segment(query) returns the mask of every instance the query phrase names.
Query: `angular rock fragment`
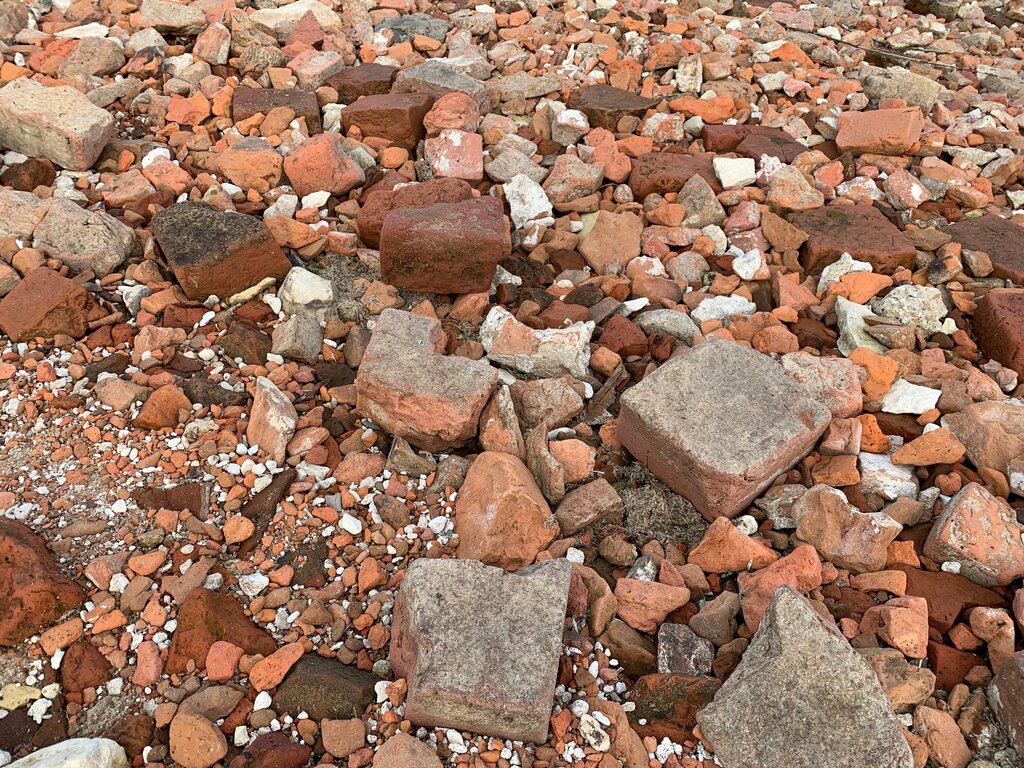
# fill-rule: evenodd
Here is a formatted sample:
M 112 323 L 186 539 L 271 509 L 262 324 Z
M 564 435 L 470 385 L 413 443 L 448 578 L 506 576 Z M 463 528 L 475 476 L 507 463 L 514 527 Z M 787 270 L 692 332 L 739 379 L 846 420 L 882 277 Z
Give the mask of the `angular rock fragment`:
M 124 749 L 116 742 L 106 738 L 72 738 L 45 747 L 11 764 L 12 768 L 129 768 L 130 763 Z
M 289 399 L 269 378 L 261 377 L 257 379 L 252 409 L 246 433 L 246 438 L 250 445 L 259 446 L 270 459 L 280 464 L 285 460 L 286 447 L 295 432 L 297 421 L 297 412 Z
M 873 671 L 834 626 L 827 623 L 802 596 L 787 586 L 778 589 L 743 659 L 710 704 L 696 718 L 722 764 L 763 768 L 852 768 L 869 764 L 886 768 L 912 768 L 914 761 L 898 720 Z
M 0 645 L 8 647 L 19 643 L 60 619 L 67 613 L 81 604 L 85 597 L 85 591 L 61 574 L 53 560 L 44 540 L 23 524 L 12 520 L 0 518 Z
M 113 271 L 139 249 L 135 234 L 132 229 L 103 211 L 93 211 L 87 210 L 69 201 L 57 199 L 52 201 L 47 213 L 34 231 L 34 246 L 66 263 L 73 273 L 91 271 L 98 277 L 103 277 Z
M 503 307 L 494 306 L 488 314 L 480 330 L 480 339 L 491 360 L 529 375 L 546 378 L 568 374 L 581 378 L 587 375 L 589 368 L 589 342 L 594 329 L 594 322 L 575 323 L 565 328 L 548 329 L 537 331 L 521 323 Z
M 568 597 L 571 570 L 565 560 L 551 561 L 513 575 L 474 561 L 417 559 L 408 569 L 397 599 L 390 659 L 396 674 L 409 681 L 405 715 L 416 725 L 452 727 L 527 742 L 545 742 L 561 648 L 562 625 Z
M 690 500 L 705 518 L 734 517 L 780 474 L 809 452 L 832 418 L 826 408 L 812 400 L 802 386 L 786 375 L 781 367 L 754 351 L 729 342 L 710 340 L 673 359 L 625 393 L 621 399 L 617 433 L 624 446 L 674 490 Z
M 193 660 L 198 668 L 203 668 L 211 646 L 218 641 L 227 641 L 251 654 L 271 655 L 278 647 L 273 637 L 257 626 L 245 614 L 241 605 L 233 597 L 203 588 L 195 588 L 179 606 L 177 628 L 173 636 L 165 670 L 169 674 L 179 674 L 186 671 L 189 660 Z
M 485 363 L 443 354 L 444 342 L 440 321 L 390 309 L 380 315 L 361 362 L 356 380 L 357 411 L 395 435 L 401 437 L 426 450 L 434 451 L 455 445 L 462 445 L 476 434 L 481 413 L 497 384 L 498 372 Z M 409 371 L 417 371 L 417 377 L 410 377 Z
M 1003 500 L 994 496 L 983 486 L 977 483 L 968 483 L 946 504 L 934 524 L 923 549 L 925 555 L 938 563 L 951 563 L 958 566 L 958 572 L 975 583 L 985 586 L 1005 585 L 1024 575 L 1024 527 L 1018 523 L 1014 510 Z
M 0 145 L 31 157 L 45 157 L 64 168 L 80 171 L 89 169 L 115 135 L 115 121 L 109 113 L 93 104 L 84 94 L 73 88 L 64 86 L 46 87 L 33 80 L 21 76 L 0 89 Z
M 153 232 L 157 243 L 184 292 L 190 299 L 203 300 L 213 294 L 225 299 L 268 278 L 282 279 L 292 267 L 267 226 L 257 218 L 234 212 L 221 212 L 206 203 L 181 202 L 158 213 L 152 219 Z
M 1024 650 L 1017 653 L 997 671 L 987 690 L 989 704 L 1006 730 L 1014 747 L 1018 750 L 1024 750 Z
M 86 292 L 79 284 L 45 267 L 33 270 L 0 301 L 0 329 L 15 342 L 27 341 L 38 336 L 50 338 L 62 333 L 76 339 L 84 335 L 87 327 L 86 310 L 88 299 Z
M 511 244 L 508 223 L 499 200 L 490 196 L 457 202 L 445 203 L 425 207 L 393 209 L 384 219 L 380 237 L 380 251 L 382 280 L 399 288 L 432 293 L 471 293 L 485 291 L 490 287 L 497 265 L 510 252 Z
M 326 658 L 313 654 L 305 654 L 290 670 L 274 693 L 273 702 L 275 710 L 281 713 L 286 712 L 295 716 L 304 711 L 314 720 L 355 718 L 363 715 L 365 709 L 374 699 L 374 685 L 379 679 L 371 673 L 344 664 L 333 658 Z
M 455 509 L 455 529 L 459 537 L 459 558 L 479 560 L 488 565 L 514 570 L 533 563 L 539 553 L 548 547 L 558 534 L 558 526 L 545 499 L 525 464 L 514 455 L 487 451 L 479 455 L 473 463 L 460 490 Z

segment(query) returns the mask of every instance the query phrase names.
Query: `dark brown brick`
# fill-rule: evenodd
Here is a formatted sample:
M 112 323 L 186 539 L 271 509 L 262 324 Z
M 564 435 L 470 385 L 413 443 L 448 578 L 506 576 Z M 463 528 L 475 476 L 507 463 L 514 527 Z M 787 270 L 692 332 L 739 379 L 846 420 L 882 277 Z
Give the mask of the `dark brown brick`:
M 482 197 L 461 202 L 439 204 L 421 208 L 402 208 L 394 210 L 386 216 L 381 233 L 380 254 L 382 277 L 385 282 L 404 289 L 443 294 L 485 291 L 489 288 L 497 265 L 510 251 L 509 227 L 500 201 L 492 197 Z

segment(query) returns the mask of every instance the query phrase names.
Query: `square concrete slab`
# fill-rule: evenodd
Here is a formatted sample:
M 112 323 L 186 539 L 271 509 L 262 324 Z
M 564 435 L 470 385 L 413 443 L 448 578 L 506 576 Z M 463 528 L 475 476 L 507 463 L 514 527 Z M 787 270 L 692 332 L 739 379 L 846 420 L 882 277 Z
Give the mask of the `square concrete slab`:
M 726 340 L 712 339 L 671 360 L 621 396 L 617 435 L 625 447 L 671 488 L 689 500 L 709 521 L 720 516 L 735 517 L 780 474 L 790 468 L 812 449 L 830 421 L 830 411 L 812 398 L 803 386 L 784 372 L 779 364 L 749 348 Z
M 570 566 L 566 560 L 550 561 L 512 574 L 473 560 L 420 560 L 410 565 L 396 601 L 390 658 L 396 675 L 407 678 L 408 690 L 405 714 L 415 725 L 448 727 L 527 742 L 546 741 L 559 657 L 562 651 L 562 632 L 570 579 Z

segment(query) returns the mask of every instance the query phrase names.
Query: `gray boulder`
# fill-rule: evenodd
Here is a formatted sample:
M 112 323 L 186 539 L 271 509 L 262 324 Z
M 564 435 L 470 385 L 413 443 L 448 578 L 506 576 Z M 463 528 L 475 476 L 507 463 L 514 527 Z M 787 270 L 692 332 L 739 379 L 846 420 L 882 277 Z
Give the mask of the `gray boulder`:
M 712 703 L 698 714 L 696 719 L 722 765 L 736 768 L 913 768 L 913 756 L 889 701 L 870 667 L 834 626 L 826 622 L 802 596 L 786 585 L 776 592 L 740 664 L 718 692 Z

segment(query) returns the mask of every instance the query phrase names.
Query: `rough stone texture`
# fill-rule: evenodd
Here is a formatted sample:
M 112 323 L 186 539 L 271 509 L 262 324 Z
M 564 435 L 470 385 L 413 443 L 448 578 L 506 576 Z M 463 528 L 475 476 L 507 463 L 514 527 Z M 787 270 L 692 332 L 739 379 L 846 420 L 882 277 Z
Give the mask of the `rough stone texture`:
M 399 288 L 430 293 L 472 293 L 485 291 L 490 287 L 497 264 L 510 252 L 511 244 L 508 221 L 500 201 L 491 196 L 418 208 L 399 208 L 391 211 L 384 219 L 380 237 L 381 274 L 384 281 Z
M 555 513 L 563 536 L 570 536 L 587 527 L 596 523 L 616 523 L 621 521 L 625 508 L 621 498 L 608 481 L 603 477 L 569 491 L 559 505 Z
M 269 378 L 261 377 L 257 379 L 252 408 L 246 432 L 247 441 L 251 445 L 257 445 L 271 459 L 281 464 L 286 457 L 286 447 L 295 432 L 298 417 L 295 408 L 288 397 Z
M 304 711 L 314 720 L 361 717 L 367 706 L 375 699 L 374 686 L 379 679 L 371 673 L 343 664 L 336 659 L 320 657 L 314 654 L 305 654 L 291 669 L 274 694 L 273 703 L 275 711 L 295 716 Z
M 232 117 L 237 122 L 244 121 L 258 113 L 267 114 L 273 109 L 283 107 L 290 109 L 298 116 L 304 118 L 311 135 L 321 132 L 321 116 L 315 93 L 298 89 L 251 88 L 239 85 L 234 91 L 232 101 Z
M 212 645 L 218 641 L 227 641 L 243 649 L 249 654 L 271 655 L 278 647 L 273 637 L 257 626 L 245 614 L 242 607 L 233 597 L 203 588 L 198 588 L 191 591 L 179 608 L 178 626 L 173 636 L 165 670 L 169 674 L 180 674 L 186 670 L 188 660 L 193 658 L 198 668 L 202 668 Z
M 327 84 L 334 88 L 338 91 L 340 103 L 350 103 L 362 96 L 385 94 L 389 92 L 398 70 L 396 67 L 374 63 L 369 63 L 347 69 L 333 75 L 327 80 Z
M 924 125 L 924 120 L 920 110 L 916 108 L 883 109 L 859 112 L 843 112 L 839 119 L 839 132 L 835 140 L 841 152 L 851 152 L 856 155 L 867 153 L 889 155 L 899 155 L 909 153 L 919 138 Z
M 1024 376 L 1024 289 L 996 289 L 989 292 L 979 301 L 973 317 L 973 328 L 982 349 L 987 356 L 1016 371 L 1019 375 Z
M 881 768 L 913 768 L 914 759 L 890 704 L 872 670 L 835 627 L 825 622 L 806 599 L 787 586 L 778 589 L 743 659 L 707 708 L 697 714 L 697 721 L 723 765 L 765 768 L 858 768 L 867 764 Z
M 969 404 L 962 412 L 945 415 L 942 419 L 942 426 L 950 430 L 957 439 L 965 446 L 968 457 L 975 467 L 988 467 L 1006 474 L 1009 463 L 1024 453 L 1024 406 L 1016 401 L 986 401 Z
M 363 136 L 384 138 L 407 148 L 414 148 L 417 142 L 425 137 L 423 120 L 433 104 L 434 100 L 431 96 L 417 93 L 390 93 L 378 95 L 370 95 L 359 99 L 342 111 L 342 122 L 346 132 L 353 126 L 357 126 L 362 132 Z
M 460 538 L 458 553 L 460 558 L 474 559 L 509 570 L 515 570 L 531 563 L 558 536 L 558 526 L 544 497 L 525 464 L 512 454 L 486 451 L 477 457 L 466 476 L 455 505 L 455 529 Z
M 356 380 L 356 410 L 394 435 L 401 437 L 426 450 L 436 450 L 464 443 L 476 434 L 480 416 L 497 383 L 498 372 L 485 363 L 443 354 L 444 340 L 440 322 L 435 319 L 416 316 L 395 310 L 385 310 L 379 317 L 361 362 Z M 409 377 L 409 371 L 418 371 L 417 377 Z
M 92 103 L 85 95 L 73 88 L 64 86 L 48 87 L 28 78 L 20 78 L 0 89 L 0 145 L 31 157 L 44 157 L 65 168 L 73 170 L 87 170 L 93 165 L 107 144 L 115 135 L 115 124 L 112 116 Z
M 939 563 L 953 562 L 959 564 L 961 574 L 975 583 L 985 586 L 1005 585 L 1024 575 L 1024 527 L 1018 523 L 1015 511 L 1003 500 L 994 496 L 979 483 L 969 483 L 946 504 L 936 520 L 923 548 L 924 555 Z
M 568 107 L 583 112 L 587 117 L 592 128 L 600 127 L 615 132 L 619 121 L 623 116 L 643 117 L 647 110 L 656 105 L 655 100 L 605 84 L 585 86 L 573 92 L 568 100 Z
M 652 193 L 664 194 L 668 192 L 678 192 L 693 175 L 700 175 L 708 183 L 717 194 L 723 190 L 714 171 L 711 157 L 706 155 L 698 156 L 673 152 L 651 152 L 634 159 L 630 176 L 628 182 L 633 192 L 635 199 L 640 200 Z
M 57 621 L 70 611 L 80 605 L 85 598 L 85 593 L 78 585 L 64 577 L 57 568 L 44 540 L 20 522 L 0 518 L 0 645 L 7 646 L 15 645 Z
M 409 93 L 424 94 L 436 99 L 448 93 L 463 92 L 472 98 L 483 114 L 490 111 L 492 100 L 490 93 L 483 83 L 470 76 L 457 71 L 443 61 L 428 60 L 423 63 L 401 70 L 396 77 L 392 89 L 393 94 Z
M 0 301 L 0 329 L 15 342 L 27 341 L 38 336 L 51 338 L 57 334 L 65 334 L 74 338 L 84 336 L 86 329 L 86 308 L 88 297 L 85 290 L 78 284 L 49 269 L 39 268 L 32 271 Z
M 435 751 L 419 740 L 407 734 L 399 733 L 386 740 L 379 748 L 373 756 L 372 768 L 441 768 L 442 764 Z
M 1019 246 L 1022 227 L 996 215 L 986 215 L 980 217 L 966 218 L 944 228 L 964 249 L 987 253 L 992 263 L 992 271 L 991 276 L 1011 280 L 1018 285 L 1024 284 L 1024 252 Z
M 391 190 L 376 190 L 368 194 L 364 203 L 360 209 L 356 220 L 361 240 L 372 248 L 379 248 L 381 232 L 385 218 L 393 210 L 401 208 L 424 208 L 440 204 L 460 202 L 473 199 L 472 188 L 465 180 L 443 178 L 406 186 Z
M 283 279 L 291 268 L 291 264 L 280 248 L 269 229 L 260 219 L 235 212 L 221 212 L 204 203 L 182 202 L 156 214 L 152 221 L 154 237 L 187 297 L 201 301 L 212 295 L 226 298 L 267 278 Z
M 660 742 L 665 737 L 679 744 L 691 738 L 697 713 L 710 704 L 722 685 L 719 681 L 711 677 L 691 676 L 683 674 L 651 674 L 639 679 L 629 698 L 637 705 L 628 715 L 632 728 L 642 737 L 652 737 Z
M 857 205 L 831 206 L 794 214 L 789 218 L 789 222 L 811 235 L 803 246 L 801 261 L 807 271 L 817 273 L 840 258 L 843 253 L 849 253 L 853 259 L 870 263 L 876 271 L 889 275 L 898 267 L 914 267 L 916 249 L 893 224 L 873 205 Z
M 396 601 L 390 657 L 395 673 L 409 681 L 405 714 L 415 725 L 452 727 L 510 739 L 539 743 L 546 740 L 559 656 L 562 650 L 562 625 L 568 598 L 571 568 L 565 560 L 551 561 L 512 575 L 474 561 L 420 559 L 409 566 Z
M 1019 751 L 1024 751 L 1024 650 L 1013 655 L 996 673 L 987 690 L 989 704 L 1006 730 L 1014 747 Z
M 710 340 L 664 364 L 622 396 L 618 426 L 619 439 L 627 449 L 675 491 L 689 500 L 709 520 L 719 516 L 734 517 L 777 477 L 807 454 L 830 423 L 830 412 L 810 398 L 801 385 L 789 377 L 779 365 L 752 350 L 730 342 Z
M 99 277 L 103 277 L 121 265 L 123 261 L 137 251 L 138 245 L 135 234 L 132 229 L 103 211 L 89 211 L 70 201 L 57 199 L 52 201 L 46 215 L 35 229 L 33 246 L 67 264 L 73 274 L 89 270 Z
M 104 738 L 74 738 L 46 747 L 10 764 L 12 768 L 128 768 L 130 764 L 124 749 L 112 740 Z

